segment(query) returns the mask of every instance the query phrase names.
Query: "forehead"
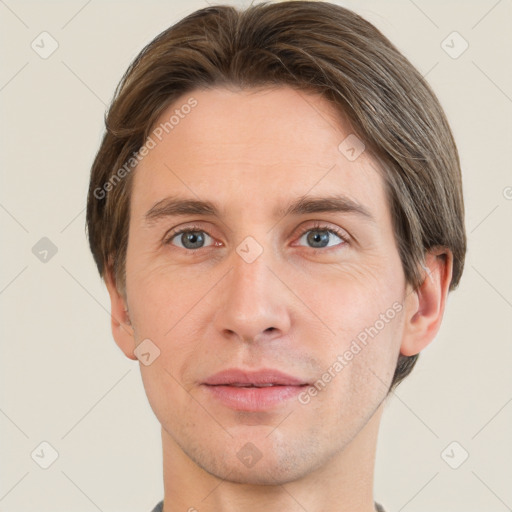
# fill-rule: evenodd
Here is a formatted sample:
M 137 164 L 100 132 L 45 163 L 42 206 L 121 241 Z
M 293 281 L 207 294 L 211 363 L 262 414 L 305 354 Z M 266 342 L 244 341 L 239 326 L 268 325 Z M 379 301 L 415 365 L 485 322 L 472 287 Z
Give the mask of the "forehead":
M 338 193 L 365 204 L 378 216 L 378 209 L 385 206 L 384 185 L 378 166 L 365 150 L 354 159 L 364 146 L 343 122 L 340 115 L 328 101 L 321 96 L 283 86 L 278 88 L 238 90 L 222 88 L 192 91 L 177 100 L 164 111 L 154 125 L 150 135 L 155 145 L 138 165 L 134 178 L 132 205 L 135 211 L 148 207 L 169 195 L 206 199 L 225 205 L 231 204 L 241 215 L 249 205 L 274 211 L 279 202 L 310 194 L 315 196 Z

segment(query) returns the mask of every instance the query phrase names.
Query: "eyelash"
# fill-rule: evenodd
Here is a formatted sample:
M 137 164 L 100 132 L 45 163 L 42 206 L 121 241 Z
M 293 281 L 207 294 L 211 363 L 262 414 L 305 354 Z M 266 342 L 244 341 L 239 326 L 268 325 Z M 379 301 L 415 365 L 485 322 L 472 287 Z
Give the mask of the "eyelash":
M 302 236 L 310 231 L 321 231 L 328 232 L 337 236 L 344 242 L 332 247 L 320 248 L 309 247 L 309 249 L 315 252 L 326 252 L 329 250 L 335 250 L 346 244 L 349 244 L 349 236 L 339 229 L 327 226 L 318 222 L 301 231 L 298 238 L 302 238 Z M 181 234 L 193 232 L 203 232 L 208 234 L 204 229 L 199 226 L 193 225 L 173 232 L 164 238 L 164 244 L 167 245 L 171 244 L 172 240 Z M 197 252 L 198 249 L 184 249 L 190 252 Z

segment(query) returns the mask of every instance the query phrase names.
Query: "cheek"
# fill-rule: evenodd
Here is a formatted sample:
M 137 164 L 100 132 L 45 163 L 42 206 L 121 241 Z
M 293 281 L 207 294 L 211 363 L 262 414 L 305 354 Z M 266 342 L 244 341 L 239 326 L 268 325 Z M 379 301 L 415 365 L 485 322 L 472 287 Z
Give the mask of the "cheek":
M 215 306 L 207 296 L 214 283 L 212 274 L 191 276 L 165 265 L 145 265 L 141 271 L 132 273 L 127 281 L 130 286 L 129 297 L 130 314 L 138 343 L 147 338 L 153 341 L 161 352 L 155 363 L 155 369 L 140 367 L 148 373 L 147 389 L 159 390 L 159 386 L 173 387 L 176 383 L 170 374 L 179 380 L 186 387 L 190 386 L 182 370 L 197 363 L 199 352 L 202 359 L 210 360 L 213 356 L 209 353 L 210 345 L 204 343 L 205 336 L 203 330 L 209 323 L 210 313 L 205 308 L 213 311 Z M 159 371 L 159 376 L 155 379 L 153 371 Z M 180 388 L 174 390 L 175 394 L 180 392 Z
M 309 309 L 308 317 L 315 321 L 322 320 L 321 324 L 326 330 L 326 340 L 332 339 L 334 345 L 339 344 L 340 340 L 348 340 L 357 335 L 361 330 L 372 325 L 391 308 L 391 315 L 394 303 L 401 300 L 401 288 L 400 269 L 396 270 L 392 267 L 378 264 L 364 266 L 352 265 L 346 265 L 338 268 L 331 266 L 328 273 L 319 274 L 296 280 L 295 290 L 298 297 L 302 298 L 307 308 L 303 305 L 295 311 L 304 318 L 305 309 Z M 295 319 L 297 324 L 302 324 L 299 316 Z
M 403 298 L 402 291 L 403 280 L 400 263 L 376 264 L 362 267 L 344 268 L 343 272 L 332 273 L 327 279 L 302 282 L 299 293 L 306 298 L 308 306 L 322 321 L 321 323 L 309 313 L 312 327 L 308 328 L 304 319 L 295 319 L 303 335 L 302 340 L 314 339 L 309 348 L 318 354 L 325 380 L 332 379 L 332 391 L 338 390 L 323 397 L 336 401 L 340 396 L 351 397 L 359 404 L 372 398 L 379 398 L 391 381 L 396 364 L 401 339 Z M 312 335 L 319 325 L 325 330 L 319 352 L 318 337 Z
M 149 254 L 145 254 L 141 251 L 137 252 L 135 247 L 133 251 L 137 256 L 128 256 L 126 267 L 127 278 L 126 283 L 128 303 L 132 319 L 132 323 L 141 336 L 162 338 L 173 327 L 197 299 L 199 291 L 194 285 L 197 281 L 189 278 L 175 266 L 158 262 Z

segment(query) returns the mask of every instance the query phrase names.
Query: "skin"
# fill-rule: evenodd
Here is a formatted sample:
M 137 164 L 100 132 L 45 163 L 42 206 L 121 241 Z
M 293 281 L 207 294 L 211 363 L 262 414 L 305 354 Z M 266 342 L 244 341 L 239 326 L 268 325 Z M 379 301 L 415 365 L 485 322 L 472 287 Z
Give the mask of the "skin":
M 115 340 L 127 357 L 136 360 L 134 349 L 147 337 L 160 349 L 160 356 L 147 366 L 140 364 L 146 395 L 162 427 L 165 496 L 164 511 L 250 511 L 373 512 L 373 474 L 379 423 L 399 353 L 416 355 L 434 339 L 441 322 L 452 271 L 452 256 L 448 250 L 426 254 L 426 280 L 415 292 L 406 282 L 394 236 L 381 172 L 366 150 L 352 162 L 337 147 L 352 132 L 322 97 L 284 87 L 244 90 L 221 88 L 193 91 L 171 105 L 156 123 L 163 122 L 192 96 L 199 103 L 141 162 L 134 175 L 126 266 L 126 294 L 119 293 L 110 274 L 105 275 L 112 305 L 112 329 Z M 316 382 L 365 328 L 371 326 L 397 302 L 402 308 L 334 378 L 305 405 L 294 398 L 271 410 L 260 412 L 237 412 L 212 399 L 201 383 L 209 376 L 228 367 L 275 368 L 310 382 Z M 340 192 L 369 209 L 375 223 L 353 212 L 328 212 L 273 218 L 273 209 L 304 195 L 326 196 Z M 144 215 L 154 204 L 171 194 L 193 199 L 210 200 L 219 205 L 221 216 L 192 215 L 164 217 L 148 225 Z M 307 235 L 314 236 L 316 220 L 324 229 L 337 228 L 349 236 L 346 242 L 331 233 L 327 247 L 316 249 Z M 250 264 L 235 251 L 248 235 L 257 241 L 264 251 Z M 236 453 L 249 441 L 261 452 L 261 459 L 251 468 L 241 463 Z M 181 234 L 168 241 L 172 229 L 196 226 L 205 240 L 197 249 Z

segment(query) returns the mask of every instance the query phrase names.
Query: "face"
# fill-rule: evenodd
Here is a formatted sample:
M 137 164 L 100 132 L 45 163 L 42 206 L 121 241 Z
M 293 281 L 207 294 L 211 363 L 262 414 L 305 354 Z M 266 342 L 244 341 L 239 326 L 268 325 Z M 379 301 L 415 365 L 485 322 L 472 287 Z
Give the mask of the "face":
M 181 113 L 143 160 L 133 175 L 128 249 L 126 263 L 126 297 L 134 338 L 132 349 L 147 338 L 161 353 L 151 364 L 140 366 L 147 397 L 169 443 L 178 447 L 202 469 L 220 478 L 249 483 L 281 483 L 301 477 L 326 464 L 358 435 L 385 398 L 395 367 L 403 332 L 403 309 L 408 291 L 394 236 L 383 180 L 376 164 L 364 150 L 355 160 L 361 147 L 351 138 L 339 147 L 351 132 L 334 114 L 332 106 L 319 96 L 284 88 L 242 91 L 219 88 L 191 92 L 167 109 L 154 126 L 167 122 L 177 108 Z M 177 207 L 173 200 L 208 202 L 209 208 L 188 204 Z M 193 109 L 181 107 L 195 99 Z

